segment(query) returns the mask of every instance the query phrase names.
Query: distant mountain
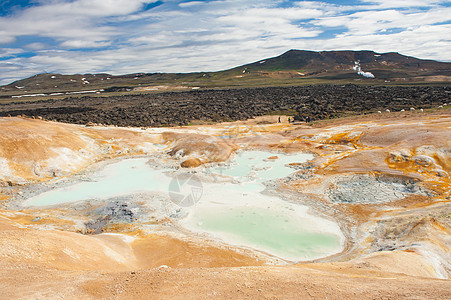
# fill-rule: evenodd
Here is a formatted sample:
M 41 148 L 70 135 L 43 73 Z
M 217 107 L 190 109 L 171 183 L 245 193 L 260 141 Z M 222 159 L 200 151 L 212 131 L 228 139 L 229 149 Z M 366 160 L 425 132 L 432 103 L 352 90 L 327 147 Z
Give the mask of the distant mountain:
M 438 62 L 433 60 L 424 60 L 402 55 L 398 53 L 377 53 L 373 51 L 323 51 L 319 52 L 300 50 L 290 50 L 279 56 L 242 66 L 252 70 L 270 71 L 275 70 L 295 70 L 304 69 L 310 72 L 323 72 L 339 70 L 350 70 L 355 63 L 359 61 L 363 68 L 370 69 L 398 69 L 421 72 L 428 71 L 451 71 L 451 63 Z
M 374 73 L 375 78 L 387 79 L 399 77 L 403 77 L 411 78 L 417 76 L 451 76 L 451 63 L 434 61 L 435 60 L 424 60 L 413 57 L 405 56 L 398 53 L 377 53 L 373 51 L 323 51 L 319 52 L 300 50 L 290 50 L 279 56 L 272 58 L 262 60 L 233 69 L 234 70 L 245 70 L 250 73 L 255 72 L 266 73 L 270 74 L 276 72 L 297 71 L 299 76 L 310 76 L 314 75 L 331 76 L 337 76 L 343 78 L 343 74 L 354 75 L 358 75 L 355 69 L 357 62 L 363 71 Z M 356 78 L 359 76 L 350 76 L 350 78 Z
M 144 92 L 224 87 L 296 85 L 324 83 L 338 84 L 349 83 L 388 84 L 397 84 L 401 83 L 414 84 L 429 82 L 451 83 L 451 63 L 431 60 L 424 60 L 395 53 L 377 53 L 373 51 L 320 51 L 290 50 L 279 56 L 262 60 L 227 70 L 215 72 L 179 73 L 142 73 L 114 76 L 107 74 L 64 75 L 58 74 L 40 74 L 0 87 L 0 97 L 4 98 L 43 97 L 60 97 L 88 93 Z

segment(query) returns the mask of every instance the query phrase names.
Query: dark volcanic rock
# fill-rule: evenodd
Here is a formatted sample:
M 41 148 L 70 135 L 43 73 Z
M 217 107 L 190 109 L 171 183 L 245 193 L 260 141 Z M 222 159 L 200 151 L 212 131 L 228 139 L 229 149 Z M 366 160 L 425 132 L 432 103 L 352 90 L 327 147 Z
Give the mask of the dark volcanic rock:
M 371 111 L 384 110 L 398 111 L 402 109 L 435 107 L 446 102 L 450 102 L 451 88 L 446 86 L 418 86 L 400 87 L 396 86 L 320 85 L 310 86 L 280 87 L 193 91 L 185 92 L 170 92 L 155 94 L 145 94 L 103 97 L 92 97 L 70 98 L 55 100 L 13 103 L 0 105 L 0 116 L 16 115 L 41 116 L 46 119 L 79 124 L 96 123 L 100 124 L 137 127 L 150 126 L 156 127 L 163 126 L 186 125 L 195 120 L 210 121 L 217 122 L 222 121 L 243 120 L 253 117 L 276 112 L 290 111 L 302 118 L 310 115 L 311 121 L 315 120 L 336 117 L 345 112 L 355 112 L 362 113 Z
M 92 234 L 98 234 L 103 232 L 106 227 L 111 223 L 132 223 L 135 219 L 135 215 L 132 210 L 134 207 L 124 202 L 125 199 L 109 202 L 108 204 L 97 209 L 93 212 L 94 218 L 85 224 L 85 233 Z

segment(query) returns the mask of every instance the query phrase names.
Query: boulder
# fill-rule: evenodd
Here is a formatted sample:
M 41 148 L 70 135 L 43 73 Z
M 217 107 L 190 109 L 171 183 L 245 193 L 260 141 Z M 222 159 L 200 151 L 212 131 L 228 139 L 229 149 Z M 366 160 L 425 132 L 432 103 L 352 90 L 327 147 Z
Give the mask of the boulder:
M 181 163 L 181 167 L 186 168 L 192 168 L 197 167 L 201 165 L 202 165 L 202 161 L 200 159 L 196 158 L 188 158 Z

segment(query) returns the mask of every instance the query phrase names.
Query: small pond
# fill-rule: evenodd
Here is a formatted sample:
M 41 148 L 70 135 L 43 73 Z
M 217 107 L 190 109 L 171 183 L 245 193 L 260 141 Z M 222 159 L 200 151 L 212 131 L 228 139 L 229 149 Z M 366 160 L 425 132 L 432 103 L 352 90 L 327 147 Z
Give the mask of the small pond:
M 264 182 L 288 176 L 296 170 L 287 166 L 291 163 L 303 163 L 313 158 L 311 154 L 298 153 L 294 155 L 261 151 L 244 151 L 239 153 L 229 162 L 221 166 L 198 168 L 196 179 L 200 182 L 192 186 L 180 182 L 185 187 L 176 192 L 189 194 L 195 190 L 198 198 L 192 206 L 181 207 L 184 213 L 177 220 L 179 225 L 187 229 L 194 235 L 206 236 L 234 246 L 250 248 L 290 261 L 309 260 L 327 256 L 341 251 L 344 243 L 344 237 L 338 225 L 331 221 L 309 213 L 307 206 L 291 203 L 277 196 L 262 193 L 265 188 Z M 148 158 L 129 158 L 111 163 L 89 175 L 89 179 L 58 187 L 25 200 L 22 206 L 29 207 L 43 207 L 53 205 L 69 205 L 74 202 L 104 200 L 120 196 L 127 201 L 133 201 L 133 194 L 149 192 L 168 195 L 175 176 L 180 176 L 181 172 L 186 172 L 186 176 L 192 176 L 192 171 L 175 171 L 171 169 L 157 169 L 148 164 Z M 216 174 L 221 176 L 222 181 L 201 180 Z M 167 201 L 171 201 L 171 197 L 167 196 Z

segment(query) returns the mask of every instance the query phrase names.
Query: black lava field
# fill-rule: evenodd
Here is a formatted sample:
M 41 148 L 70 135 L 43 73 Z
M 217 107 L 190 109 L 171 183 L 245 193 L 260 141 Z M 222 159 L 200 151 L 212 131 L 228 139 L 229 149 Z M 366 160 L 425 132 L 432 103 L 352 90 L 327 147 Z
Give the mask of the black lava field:
M 93 123 L 109 125 L 143 127 L 187 125 L 195 120 L 211 122 L 242 120 L 266 114 L 281 114 L 298 115 L 302 119 L 308 116 L 313 120 L 335 118 L 347 113 L 363 113 L 389 110 L 394 111 L 424 108 L 424 109 L 436 107 L 451 101 L 451 86 L 398 86 L 317 85 L 311 86 L 254 88 L 214 90 L 202 90 L 183 92 L 171 92 L 147 94 L 137 94 L 103 97 L 87 97 L 12 103 L 0 105 L 0 117 L 23 115 L 70 123 L 82 124 Z

